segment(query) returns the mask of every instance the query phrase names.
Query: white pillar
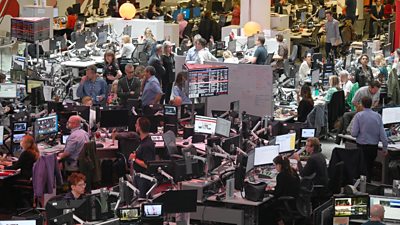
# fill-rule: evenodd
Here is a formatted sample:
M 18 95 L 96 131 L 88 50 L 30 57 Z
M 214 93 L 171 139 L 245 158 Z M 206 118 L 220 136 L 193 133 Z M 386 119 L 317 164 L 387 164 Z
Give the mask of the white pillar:
M 270 29 L 270 22 L 271 4 L 270 0 L 241 0 L 241 8 L 240 23 L 241 27 L 245 25 L 247 22 L 252 21 L 259 23 L 261 25 L 262 29 Z

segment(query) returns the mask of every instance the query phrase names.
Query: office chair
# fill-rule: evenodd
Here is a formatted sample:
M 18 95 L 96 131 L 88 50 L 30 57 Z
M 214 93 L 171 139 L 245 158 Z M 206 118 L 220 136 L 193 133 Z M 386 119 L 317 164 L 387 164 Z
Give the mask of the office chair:
M 132 60 L 135 66 L 139 65 L 140 61 L 140 53 L 143 52 L 144 52 L 145 44 L 136 44 L 134 51 L 132 54 Z
M 193 39 L 191 38 L 195 35 L 192 32 L 194 25 L 194 23 L 193 22 L 189 22 L 185 28 L 182 35 L 183 35 L 184 39 L 185 38 Z
M 271 65 L 272 60 L 274 55 L 274 52 L 270 53 L 268 53 L 267 56 L 265 63 L 265 65 Z
M 320 41 L 318 36 L 319 34 L 320 26 L 315 26 L 313 32 L 312 30 L 311 36 L 306 39 L 304 40 L 306 41 L 302 41 L 298 44 L 300 44 L 309 48 L 310 49 L 315 49 L 316 52 L 319 48 Z
M 364 31 L 366 20 L 364 19 L 360 19 L 356 20 L 353 26 L 357 37 L 357 40 L 362 40 L 364 35 Z
M 294 64 L 296 59 L 297 59 L 298 50 L 298 46 L 297 45 L 293 45 L 292 50 L 292 52 L 289 58 L 289 62 L 293 64 Z
M 334 129 L 334 125 L 337 119 L 338 119 L 344 115 L 346 106 L 344 91 L 342 90 L 339 91 L 335 92 L 332 96 L 331 100 L 328 104 L 328 126 L 329 130 L 333 130 Z
M 344 163 L 342 160 L 334 165 L 333 172 L 330 177 L 328 186 L 330 190 L 333 194 L 338 194 L 341 192 L 341 188 L 343 183 L 344 177 Z
M 86 191 L 91 191 L 92 188 L 101 180 L 100 167 L 100 162 L 97 156 L 96 144 L 95 141 L 90 141 L 86 143 L 85 143 L 79 155 L 78 159 L 79 171 L 85 175 L 86 177 Z
M 166 158 L 168 159 L 172 158 L 177 159 L 182 159 L 183 157 L 180 153 L 177 147 L 176 142 L 176 137 L 173 131 L 169 130 L 162 135 L 165 147 L 167 151 L 166 150 L 167 155 Z

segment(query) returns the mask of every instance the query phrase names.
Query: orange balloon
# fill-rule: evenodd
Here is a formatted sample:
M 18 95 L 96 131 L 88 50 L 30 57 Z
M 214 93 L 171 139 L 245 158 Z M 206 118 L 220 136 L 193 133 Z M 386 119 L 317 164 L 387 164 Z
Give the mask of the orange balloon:
M 247 36 L 251 36 L 261 32 L 261 25 L 253 21 L 251 21 L 247 22 L 244 26 L 244 34 Z
M 128 1 L 120 6 L 119 13 L 121 17 L 127 20 L 128 20 L 132 19 L 135 15 L 136 13 L 136 9 L 134 5 Z

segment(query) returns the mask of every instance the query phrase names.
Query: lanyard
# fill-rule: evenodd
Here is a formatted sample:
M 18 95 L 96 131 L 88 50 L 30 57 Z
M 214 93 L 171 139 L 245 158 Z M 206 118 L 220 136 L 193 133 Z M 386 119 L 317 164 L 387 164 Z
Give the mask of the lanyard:
M 128 81 L 128 77 L 126 80 L 127 82 L 127 86 L 130 93 L 131 91 L 131 87 L 134 81 L 134 79 L 133 77 L 130 83 Z

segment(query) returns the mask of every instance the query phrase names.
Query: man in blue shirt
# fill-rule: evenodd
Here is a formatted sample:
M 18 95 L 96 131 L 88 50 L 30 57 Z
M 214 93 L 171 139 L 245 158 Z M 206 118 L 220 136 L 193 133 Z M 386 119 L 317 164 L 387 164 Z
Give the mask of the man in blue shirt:
M 352 128 L 351 135 L 356 138 L 356 142 L 359 149 L 361 149 L 364 155 L 364 159 L 366 164 L 367 174 L 367 181 L 371 180 L 372 171 L 374 162 L 377 155 L 378 145 L 379 141 L 382 141 L 383 149 L 385 156 L 387 153 L 388 140 L 384 129 L 382 119 L 378 113 L 371 110 L 372 100 L 370 97 L 366 96 L 362 98 L 361 103 L 364 109 L 360 112 L 355 115 L 353 119 L 353 123 Z
M 160 84 L 158 80 L 155 75 L 156 73 L 155 68 L 152 66 L 147 66 L 145 70 L 145 82 L 143 90 L 142 98 L 142 107 L 149 106 L 149 105 L 158 104 L 161 98 L 163 93 L 162 92 Z
M 268 53 L 265 47 L 264 46 L 265 41 L 265 37 L 261 35 L 258 35 L 256 41 L 257 48 L 255 52 L 254 51 L 254 55 L 250 60 L 251 63 L 254 64 L 264 65 L 266 61 Z
M 89 66 L 86 70 L 86 75 L 82 77 L 82 78 L 77 90 L 77 96 L 81 98 L 88 96 L 92 97 L 94 104 L 100 104 L 106 99 L 107 89 L 107 83 L 102 78 L 98 77 L 96 72 L 97 70 L 96 66 L 92 65 L 93 66 Z

